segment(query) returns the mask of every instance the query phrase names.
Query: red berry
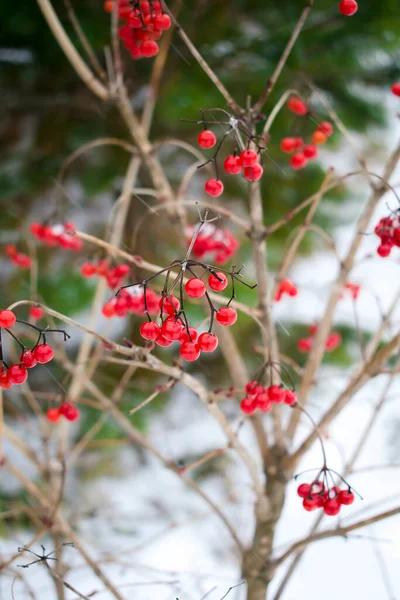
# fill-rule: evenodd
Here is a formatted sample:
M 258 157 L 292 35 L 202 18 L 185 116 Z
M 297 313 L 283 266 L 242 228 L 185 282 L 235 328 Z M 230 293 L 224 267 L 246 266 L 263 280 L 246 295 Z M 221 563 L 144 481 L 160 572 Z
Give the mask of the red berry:
M 81 274 L 85 277 L 91 277 L 96 274 L 97 270 L 94 264 L 92 263 L 84 263 L 81 268 Z
M 223 183 L 219 180 L 213 178 L 206 181 L 204 188 L 206 192 L 207 193 L 211 196 L 213 197 L 217 197 L 221 195 L 223 193 L 224 189 Z
M 47 410 L 46 415 L 47 418 L 49 422 L 55 423 L 60 419 L 61 415 L 60 410 L 57 408 L 51 408 Z
M 268 412 L 272 407 L 272 403 L 267 393 L 263 392 L 256 396 L 255 403 L 256 401 L 256 407 L 258 408 L 263 412 Z
M 102 308 L 102 313 L 104 317 L 109 318 L 113 317 L 115 314 L 115 303 L 116 305 L 115 299 L 111 301 L 106 303 Z
M 154 25 L 157 29 L 162 31 L 167 30 L 171 27 L 171 20 L 168 14 L 158 14 L 156 16 L 155 14 L 153 21 Z
M 252 414 L 256 409 L 256 404 L 254 400 L 246 397 L 241 401 L 240 406 L 241 411 L 245 413 L 246 414 Z
M 161 327 L 161 334 L 168 340 L 174 341 L 178 340 L 181 336 L 183 328 L 183 324 L 181 320 L 174 317 L 168 317 L 164 322 Z
M 357 11 L 358 9 L 358 5 L 356 1 L 354 0 L 341 0 L 340 4 L 339 5 L 339 10 L 342 14 L 346 16 L 350 16 L 354 15 Z
M 310 145 L 306 145 L 303 150 L 305 157 L 309 159 L 312 159 L 316 157 L 318 153 L 318 150 L 316 146 L 312 144 L 308 144 Z
M 12 387 L 13 383 L 9 380 L 8 373 L 9 372 L 5 371 L 0 373 L 0 388 L 3 389 L 8 389 Z
M 296 114 L 300 116 L 303 116 L 307 114 L 308 110 L 308 109 L 306 105 L 300 98 L 296 97 L 292 97 L 288 99 L 287 104 L 288 109 Z
M 225 171 L 229 174 L 237 174 L 241 172 L 243 167 L 241 160 L 239 156 L 230 155 L 225 159 L 224 163 L 224 167 Z
M 183 342 L 180 348 L 180 355 L 185 361 L 190 362 L 194 362 L 199 358 L 201 351 L 198 345 L 194 342 Z
M 192 327 L 189 327 L 189 334 L 185 327 L 178 341 L 181 343 L 188 342 L 196 342 L 198 338 L 198 334 L 197 330 Z
M 313 342 L 312 338 L 302 338 L 298 340 L 297 345 L 297 349 L 301 352 L 308 352 L 311 350 Z
M 303 152 L 295 152 L 297 153 L 293 154 L 290 160 L 290 164 L 293 169 L 297 170 L 301 169 L 306 166 L 307 162 L 307 160 Z
M 143 323 L 140 327 L 140 334 L 144 339 L 149 340 L 155 340 L 158 336 L 160 333 L 160 327 L 155 323 L 150 321 Z
M 324 512 L 326 515 L 333 516 L 337 515 L 340 511 L 341 505 L 338 498 L 334 497 L 336 498 L 329 498 L 324 501 L 323 506 Z
M 384 243 L 379 246 L 377 250 L 378 255 L 382 257 L 386 257 L 390 255 L 393 244 L 391 243 Z M 0 314 L 0 319 L 1 317 L 1 312 Z
M 28 374 L 27 367 L 18 365 L 14 365 L 9 368 L 7 372 L 8 376 L 8 380 L 13 384 L 18 385 L 23 384 L 27 380 Z
M 218 346 L 219 341 L 217 335 L 207 332 L 205 332 L 200 335 L 197 343 L 200 349 L 205 352 L 213 352 Z
M 258 163 L 251 167 L 245 167 L 244 170 L 244 177 L 248 180 L 252 182 L 257 181 L 262 177 L 263 173 L 263 167 Z
M 391 87 L 391 90 L 393 94 L 400 97 L 400 82 L 396 82 L 398 83 L 394 83 Z
M 61 414 L 68 420 L 72 422 L 77 420 L 79 418 L 80 414 L 80 413 L 78 409 L 73 403 L 69 402 L 64 402 L 60 405 L 59 410 L 60 414 Z
M 206 285 L 201 279 L 197 278 L 192 278 L 187 281 L 185 285 L 185 290 L 187 294 L 190 298 L 200 298 L 205 294 L 206 290 Z
M 312 511 L 321 506 L 321 499 L 320 501 L 318 497 L 311 498 L 307 497 L 303 499 L 303 505 L 304 509 L 308 511 Z
M 332 351 L 339 347 L 342 341 L 341 335 L 336 332 L 332 332 L 328 337 L 325 343 L 325 349 L 328 351 Z
M 330 122 L 326 121 L 324 121 L 319 124 L 317 128 L 318 130 L 323 132 L 328 137 L 332 135 L 334 130 L 333 126 Z
M 159 50 L 159 46 L 158 45 L 155 41 L 151 40 L 147 40 L 142 43 L 141 48 L 141 52 L 144 57 L 149 58 L 150 58 L 158 54 Z
M 20 358 L 20 362 L 27 368 L 32 368 L 36 366 L 37 364 L 37 360 L 32 350 L 26 350 L 21 354 Z
M 304 499 L 310 496 L 310 490 L 311 488 L 309 484 L 304 484 L 306 483 L 302 484 L 298 487 L 297 492 L 298 496 L 299 496 Z
M 54 356 L 54 352 L 51 346 L 47 344 L 40 344 L 34 348 L 33 353 L 38 363 L 44 364 L 52 360 L 53 356 Z
M 283 138 L 280 144 L 280 147 L 283 152 L 287 153 L 291 153 L 295 150 L 296 146 L 296 138 Z
M 228 307 L 223 307 L 218 310 L 216 314 L 216 319 L 221 325 L 226 326 L 230 326 L 234 324 L 237 320 L 237 313 L 235 309 Z
M 283 400 L 283 402 L 287 405 L 291 406 L 295 404 L 297 400 L 296 394 L 294 391 L 290 390 L 285 390 L 285 394 Z
M 0 327 L 7 329 L 12 328 L 16 321 L 16 317 L 15 315 L 12 311 L 8 310 L 1 310 L 0 313 Z
M 327 140 L 327 136 L 323 131 L 319 130 L 316 130 L 312 135 L 312 139 L 315 144 L 324 144 Z
M 174 315 L 178 311 L 180 307 L 180 303 L 178 299 L 174 296 L 169 296 L 168 298 L 166 297 L 161 297 L 159 301 L 159 306 L 163 313 L 166 313 L 170 315 Z
M 129 265 L 125 264 L 121 264 L 116 267 L 115 266 L 114 273 L 115 277 L 122 278 L 126 276 L 130 272 L 130 268 Z
M 220 272 L 216 272 L 216 274 L 210 274 L 208 278 L 208 284 L 210 288 L 214 291 L 219 292 L 223 291 L 227 286 L 228 284 L 228 280 L 224 273 Z
M 252 167 L 256 164 L 258 160 L 258 156 L 256 152 L 254 150 L 248 149 L 241 152 L 240 157 L 241 162 L 244 167 Z
M 39 320 L 40 319 L 44 316 L 44 310 L 39 307 L 31 307 L 29 311 L 29 316 L 33 319 Z
M 201 148 L 205 149 L 209 149 L 215 146 L 217 140 L 215 135 L 212 131 L 208 130 L 203 130 L 198 136 L 198 143 Z
M 339 492 L 338 499 L 341 505 L 351 505 L 354 501 L 354 494 L 349 490 L 342 490 Z
M 166 338 L 160 333 L 156 339 L 155 338 L 155 343 L 159 346 L 163 347 L 167 347 L 171 345 L 173 343 L 172 340 L 170 340 Z

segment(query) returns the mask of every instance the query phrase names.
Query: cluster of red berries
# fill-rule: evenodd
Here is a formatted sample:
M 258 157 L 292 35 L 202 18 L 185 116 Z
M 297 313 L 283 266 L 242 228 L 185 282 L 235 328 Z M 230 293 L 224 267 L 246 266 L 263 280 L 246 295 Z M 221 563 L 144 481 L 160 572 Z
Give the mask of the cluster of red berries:
M 241 400 L 240 407 L 245 414 L 252 414 L 257 410 L 264 412 L 270 411 L 274 403 L 283 403 L 290 406 L 294 405 L 297 401 L 296 394 L 294 390 L 287 389 L 282 386 L 274 385 L 267 387 L 261 385 L 256 381 L 251 381 L 245 386 L 246 397 Z
M 297 296 L 298 292 L 298 288 L 293 284 L 291 280 L 287 279 L 283 279 L 280 283 L 277 289 L 274 297 L 274 301 L 279 302 L 285 294 L 289 296 L 293 297 Z
M 395 82 L 391 87 L 391 91 L 393 94 L 394 95 L 400 97 L 400 82 Z
M 119 292 L 117 297 L 114 297 L 105 303 L 102 309 L 102 314 L 107 318 L 111 318 L 115 316 L 120 317 L 126 317 L 129 313 L 140 315 L 145 314 L 145 304 L 147 307 L 147 313 L 154 315 L 159 312 L 159 307 L 160 297 L 157 293 L 150 289 L 146 289 L 146 304 L 145 302 L 144 291 L 136 287 L 131 290 L 123 289 Z
M 171 26 L 171 20 L 168 14 L 163 12 L 161 4 L 158 0 L 118 0 L 118 17 L 126 23 L 119 28 L 118 34 L 123 43 L 124 47 L 129 51 L 132 59 L 150 58 L 158 54 L 159 47 L 156 41 L 161 38 L 163 31 L 168 30 Z M 114 0 L 107 0 L 104 4 L 104 8 L 107 12 L 112 13 L 115 4 Z
M 107 284 L 110 289 L 116 289 L 122 286 L 124 278 L 126 278 L 130 272 L 130 267 L 126 264 L 120 264 L 114 267 L 111 267 L 109 261 L 105 259 L 97 262 L 85 262 L 81 267 L 81 274 L 86 278 L 90 278 L 96 275 L 102 277 L 106 280 Z
M 341 1 L 339 5 L 339 11 L 345 16 L 351 16 L 355 14 L 357 12 L 358 8 L 358 3 L 354 0 L 341 0 Z
M 319 124 L 316 130 L 312 134 L 311 139 L 311 143 L 306 144 L 302 137 L 287 137 L 282 139 L 280 146 L 281 150 L 288 154 L 292 154 L 289 163 L 292 168 L 296 170 L 304 168 L 308 163 L 308 161 L 316 158 L 318 154 L 318 150 L 317 146 L 326 143 L 327 139 L 333 134 L 333 126 L 327 120 Z M 290 97 L 287 103 L 288 109 L 298 115 L 303 116 L 308 114 L 308 109 L 303 101 L 296 97 Z
M 22 269 L 30 269 L 32 262 L 31 257 L 23 253 L 18 252 L 14 243 L 6 246 L 6 255 L 10 258 L 11 262 L 17 266 Z
M 42 224 L 35 222 L 30 225 L 30 230 L 36 239 L 44 243 L 46 246 L 51 247 L 60 246 L 62 249 L 78 251 L 82 248 L 83 243 L 79 238 L 75 236 L 76 229 L 74 225 L 70 223 L 52 225 Z
M 46 413 L 46 416 L 49 422 L 54 423 L 58 422 L 61 417 L 64 417 L 67 421 L 73 422 L 79 419 L 80 412 L 76 405 L 70 402 L 64 401 L 66 402 L 62 402 L 58 408 L 49 408 Z
M 390 255 L 391 251 L 394 246 L 400 247 L 400 218 L 394 218 L 386 217 L 381 219 L 375 228 L 375 234 L 381 239 L 381 243 L 377 249 L 378 256 L 387 257 Z
M 4 389 L 8 389 L 15 385 L 21 385 L 28 379 L 28 369 L 34 368 L 38 364 L 45 364 L 52 360 L 54 353 L 53 349 L 50 345 L 46 343 L 44 332 L 48 333 L 57 331 L 64 334 L 64 340 L 69 337 L 64 331 L 47 329 L 45 330 L 39 328 L 24 321 L 18 321 L 13 311 L 9 310 L 0 310 L 0 331 L 5 330 L 20 346 L 22 350 L 19 363 L 8 367 L 1 355 L 2 370 L 0 373 L 0 388 Z M 15 334 L 8 331 L 18 322 L 34 329 L 39 332 L 39 340 L 33 348 L 28 349 L 20 342 Z M 43 339 L 43 343 L 39 343 Z
M 239 241 L 228 230 L 214 226 L 212 223 L 206 223 L 197 237 L 191 251 L 197 258 L 201 259 L 208 255 L 212 255 L 213 262 L 219 265 L 223 265 L 233 256 L 240 246 Z M 187 227 L 187 234 L 189 239 L 188 244 L 189 245 L 195 230 L 193 226 Z
M 316 480 L 308 484 L 304 483 L 299 486 L 297 492 L 299 496 L 303 499 L 303 506 L 306 511 L 312 511 L 318 508 L 322 508 L 325 514 L 329 516 L 336 516 L 340 512 L 342 505 L 351 505 L 354 501 L 354 495 L 350 487 L 342 490 L 339 487 L 335 486 L 329 488 L 321 481 Z
M 311 351 L 313 344 L 313 338 L 318 328 L 317 324 L 309 326 L 310 337 L 302 338 L 297 341 L 297 348 L 300 352 L 307 353 Z M 328 352 L 332 352 L 341 345 L 342 341 L 341 335 L 337 332 L 331 332 L 327 338 L 325 344 L 325 350 Z

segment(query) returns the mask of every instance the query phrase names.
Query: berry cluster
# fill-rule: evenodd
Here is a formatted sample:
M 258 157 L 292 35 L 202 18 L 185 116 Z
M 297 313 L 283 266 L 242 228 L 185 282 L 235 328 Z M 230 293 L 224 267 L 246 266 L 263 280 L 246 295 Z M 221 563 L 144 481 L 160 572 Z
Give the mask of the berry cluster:
M 145 314 L 145 304 L 144 291 L 135 287 L 131 290 L 123 289 L 118 293 L 118 297 L 114 297 L 107 301 L 102 308 L 102 314 L 107 318 L 111 318 L 115 316 L 120 317 L 126 317 L 129 313 L 140 315 Z M 159 310 L 159 304 L 160 298 L 158 294 L 150 289 L 146 289 L 146 298 L 147 312 L 153 315 L 157 314 Z
M 341 490 L 338 486 L 328 487 L 324 482 L 317 479 L 309 484 L 304 483 L 299 486 L 297 492 L 299 497 L 303 499 L 303 506 L 306 511 L 312 511 L 321 507 L 326 515 L 333 516 L 338 515 L 343 505 L 351 505 L 354 501 L 354 495 L 350 487 Z
M 130 267 L 126 264 L 120 264 L 114 267 L 111 267 L 109 261 L 105 259 L 97 262 L 85 262 L 81 267 L 81 274 L 86 278 L 90 278 L 96 275 L 102 277 L 106 280 L 107 284 L 110 289 L 116 289 L 120 287 L 124 279 L 130 274 Z
M 300 352 L 307 353 L 311 351 L 313 344 L 313 337 L 317 331 L 318 325 L 313 325 L 309 327 L 310 337 L 304 338 L 300 338 L 297 343 L 297 348 Z M 332 352 L 341 345 L 342 341 L 341 335 L 337 332 L 330 333 L 325 342 L 325 350 L 328 352 Z
M 400 218 L 398 217 L 393 218 L 389 217 L 381 218 L 375 229 L 375 234 L 381 239 L 381 243 L 377 249 L 378 256 L 387 257 L 390 255 L 391 251 L 394 246 L 400 247 Z
M 6 246 L 6 255 L 10 258 L 11 262 L 17 266 L 22 269 L 30 269 L 32 262 L 31 258 L 27 255 L 23 253 L 17 252 L 16 246 L 12 244 Z
M 168 30 L 171 26 L 171 20 L 168 14 L 163 12 L 161 4 L 158 0 L 118 0 L 118 17 L 126 23 L 120 27 L 118 33 L 119 37 L 122 41 L 124 46 L 129 52 L 133 59 L 150 58 L 158 54 L 159 47 L 156 41 L 161 38 L 163 31 Z M 104 8 L 106 12 L 113 13 L 115 3 L 114 0 L 107 0 L 104 4 Z
M 293 284 L 291 280 L 287 279 L 283 279 L 280 283 L 277 289 L 274 297 L 274 301 L 279 302 L 285 294 L 289 296 L 293 297 L 297 296 L 298 292 L 298 288 Z
M 292 154 L 289 163 L 292 168 L 296 170 L 304 168 L 308 163 L 308 161 L 316 158 L 318 154 L 318 145 L 324 144 L 333 133 L 333 127 L 330 122 L 324 121 L 319 124 L 316 130 L 312 133 L 310 142 L 306 144 L 302 137 L 287 137 L 282 139 L 280 146 L 281 150 L 288 154 Z M 287 106 L 289 110 L 299 116 L 307 115 L 309 111 L 305 103 L 300 98 L 292 97 L 287 100 Z
M 351 16 L 355 14 L 357 12 L 358 8 L 358 3 L 354 0 L 341 0 L 341 1 L 339 5 L 339 11 L 345 16 Z
M 58 332 L 62 333 L 64 337 L 64 341 L 69 338 L 68 334 L 64 331 L 56 329 L 42 329 L 25 321 L 18 320 L 13 311 L 7 310 L 0 310 L 0 360 L 2 368 L 0 375 L 0 388 L 4 389 L 8 389 L 15 385 L 21 385 L 28 379 L 28 369 L 34 368 L 38 364 L 45 364 L 52 360 L 54 353 L 53 348 L 46 341 L 46 335 L 51 332 Z M 10 366 L 3 360 L 2 331 L 4 331 L 11 336 L 19 346 L 21 350 L 20 359 L 19 363 Z M 27 348 L 11 330 L 17 322 L 38 331 L 39 335 L 37 342 L 32 348 Z
M 63 401 L 58 408 L 49 408 L 46 413 L 46 416 L 49 422 L 55 423 L 59 421 L 62 416 L 68 421 L 73 422 L 79 419 L 80 413 L 79 409 L 71 402 Z
M 239 247 L 239 242 L 228 230 L 217 227 L 211 223 L 206 223 L 197 237 L 192 249 L 194 256 L 199 259 L 203 259 L 207 255 L 212 255 L 213 262 L 218 265 L 224 265 L 235 253 Z M 190 239 L 194 236 L 195 229 L 192 225 L 187 228 L 187 234 L 189 239 L 188 244 L 190 244 Z
M 257 381 L 252 381 L 247 383 L 245 388 L 246 394 L 245 398 L 241 400 L 240 407 L 245 414 L 253 414 L 256 410 L 260 410 L 262 412 L 268 412 L 271 410 L 273 403 L 283 403 L 291 406 L 295 404 L 297 400 L 295 391 L 285 388 L 281 385 L 272 385 L 268 387 L 260 385 Z
M 44 243 L 46 246 L 51 247 L 60 246 L 62 249 L 78 251 L 82 248 L 82 241 L 74 235 L 76 230 L 75 226 L 70 223 L 51 225 L 35 222 L 30 225 L 30 231 L 36 239 Z

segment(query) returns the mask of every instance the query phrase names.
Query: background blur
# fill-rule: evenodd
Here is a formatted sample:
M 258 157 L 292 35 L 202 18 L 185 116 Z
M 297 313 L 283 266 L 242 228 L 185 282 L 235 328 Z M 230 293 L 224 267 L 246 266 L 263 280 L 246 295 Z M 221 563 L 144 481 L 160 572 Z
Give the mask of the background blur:
M 61 187 L 54 181 L 64 160 L 81 145 L 100 137 L 129 138 L 115 111 L 97 101 L 79 80 L 57 45 L 35 2 L 14 4 L 0 4 L 0 194 L 1 208 L 0 307 L 30 296 L 29 274 L 13 267 L 3 252 L 6 244 L 15 243 L 21 251 L 27 251 L 28 227 L 33 220 L 73 221 L 80 229 L 101 237 L 120 188 L 129 156 L 118 148 L 99 148 L 86 153 L 68 170 Z M 212 586 L 222 560 L 227 565 L 218 590 L 233 584 L 238 575 L 229 541 L 216 532 L 213 518 L 203 519 L 204 507 L 149 458 L 129 447 L 117 427 L 107 421 L 67 485 L 72 508 L 87 537 L 102 552 L 149 543 L 136 569 L 115 568 L 115 577 L 180 580 L 175 588 L 161 586 L 160 598 L 176 592 L 197 599 Z M 389 85 L 400 78 L 400 12 L 397 0 L 363 1 L 356 16 L 348 20 L 339 14 L 335 0 L 318 0 L 266 110 L 266 115 L 285 89 L 296 88 L 306 99 L 310 97 L 304 74 L 328 94 L 328 98 L 377 170 L 394 142 L 397 103 L 388 97 Z M 303 6 L 303 2 L 243 0 L 203 0 L 182 3 L 178 20 L 235 99 L 244 105 L 247 94 L 256 99 L 277 61 Z M 320 161 L 295 174 L 287 167 L 287 157 L 278 149 L 281 137 L 312 132 L 315 123 L 297 118 L 284 109 L 275 123 L 265 160 L 266 172 L 262 181 L 267 223 L 272 223 L 317 189 L 326 167 L 332 164 L 341 173 L 358 165 L 339 133 L 332 136 Z M 180 120 L 198 118 L 200 108 L 224 106 L 222 100 L 176 34 L 164 74 L 150 139 L 179 138 L 195 144 L 199 129 Z M 204 416 L 200 406 L 180 388 L 160 396 L 150 407 L 134 416 L 135 424 L 154 437 L 172 459 L 188 462 L 219 444 L 219 429 Z M 289 305 L 278 306 L 283 351 L 302 363 L 305 358 L 296 351 L 295 341 L 306 334 L 306 323 L 317 321 L 327 287 L 335 272 L 335 264 L 321 241 L 309 235 L 301 247 L 303 256 L 293 277 L 303 293 Z M 54 251 L 39 247 L 38 295 L 49 306 L 85 322 L 96 284 L 82 278 L 78 268 L 89 255 Z M 163 263 L 175 259 L 180 248 L 175 229 L 167 219 L 150 213 L 144 203 L 133 201 L 126 230 L 125 247 L 153 262 Z M 225 455 L 197 471 L 194 476 L 222 501 L 230 503 L 241 534 L 246 536 L 250 503 L 239 489 L 240 475 Z M 340 250 L 345 245 L 368 189 L 360 182 L 329 195 L 315 222 L 333 234 Z M 386 304 L 398 271 L 373 259 L 357 281 L 368 289 L 360 304 L 360 320 L 366 339 L 381 318 L 373 295 L 378 287 Z M 326 368 L 338 387 L 358 350 L 351 303 L 337 316 L 337 329 L 346 342 L 326 358 Z M 109 18 L 98 1 L 76 0 L 74 6 L 80 23 L 104 66 L 104 48 L 109 44 Z M 151 61 L 134 62 L 125 55 L 126 82 L 139 114 L 145 101 Z M 213 356 L 187 368 L 209 380 L 211 388 L 231 385 L 221 355 Z M 251 373 L 260 365 L 251 347 L 260 341 L 251 322 L 243 316 L 234 331 Z M 160 156 L 175 187 L 192 159 L 168 145 Z M 121 402 L 128 409 L 142 401 L 159 380 L 140 372 Z M 227 178 L 223 200 L 239 215 L 246 215 L 246 185 Z M 25 539 L 24 523 L 0 521 L 5 550 L 10 551 Z M 29 416 L 20 397 L 12 393 L 5 409 L 17 427 L 29 431 Z M 32 387 L 38 391 L 57 389 L 52 378 L 63 379 L 54 365 L 32 374 Z M 269 249 L 272 268 L 278 265 L 293 224 L 272 236 Z M 251 248 L 232 223 L 222 221 L 241 241 L 237 262 L 246 264 L 246 281 L 252 281 Z M 113 320 L 114 335 L 138 340 L 138 318 Z M 362 590 L 364 598 L 383 597 L 379 570 L 370 548 L 364 558 L 370 560 L 376 588 L 369 583 Z M 0 509 L 7 510 L 22 496 L 13 482 L 5 481 L 0 491 Z M 396 414 L 392 415 L 389 434 L 377 442 L 383 455 L 396 456 Z M 123 371 L 110 367 L 99 375 L 99 385 L 107 394 L 113 390 Z M 330 450 L 341 459 L 349 429 L 345 422 Z M 82 436 L 93 423 L 94 414 L 86 407 L 75 435 Z M 69 23 L 64 2 L 57 0 L 53 4 L 74 42 L 76 37 Z M 202 173 L 190 186 L 189 199 L 202 197 Z M 254 305 L 255 294 L 241 286 L 239 301 Z M 175 543 L 167 531 L 172 521 L 184 530 Z M 68 345 L 72 356 L 80 343 L 80 332 L 68 331 L 73 336 Z M 319 119 L 328 117 L 317 97 L 310 100 Z M 301 516 L 294 501 L 288 521 L 293 526 Z M 373 252 L 376 245 L 373 237 L 365 240 L 365 252 Z M 150 544 L 165 529 L 168 543 Z M 202 311 L 193 306 L 192 319 L 202 321 Z M 139 185 L 146 188 L 150 183 L 142 172 Z M 105 327 L 105 320 L 99 317 L 98 331 Z M 145 217 L 138 236 L 135 227 Z M 307 567 L 302 579 L 307 590 Z M 202 522 L 201 536 L 194 523 Z M 173 356 L 164 348 L 159 355 Z M 387 211 L 383 203 L 379 217 Z M 45 591 L 51 584 L 40 583 Z

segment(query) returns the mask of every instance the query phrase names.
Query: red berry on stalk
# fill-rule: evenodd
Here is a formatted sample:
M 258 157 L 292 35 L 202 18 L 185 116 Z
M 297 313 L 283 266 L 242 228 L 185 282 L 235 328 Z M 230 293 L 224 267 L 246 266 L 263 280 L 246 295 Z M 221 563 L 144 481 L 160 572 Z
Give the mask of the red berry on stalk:
M 323 505 L 324 513 L 329 516 L 333 516 L 337 515 L 340 511 L 341 505 L 338 498 L 334 497 L 336 498 L 329 498 L 324 501 Z
M 206 290 L 206 285 L 201 279 L 197 278 L 192 278 L 187 281 L 185 285 L 185 290 L 187 294 L 190 298 L 194 298 L 196 299 L 201 297 L 205 294 Z
M 391 87 L 391 90 L 393 94 L 399 97 L 400 97 L 400 82 L 396 82 L 398 83 L 394 83 Z
M 115 314 L 115 306 L 116 302 L 113 300 L 114 301 L 107 302 L 102 308 L 102 313 L 104 317 L 109 318 L 113 317 Z
M 248 180 L 252 182 L 257 181 L 262 177 L 263 173 L 263 167 L 258 163 L 251 167 L 245 167 L 244 170 L 244 177 Z
M 156 339 L 155 338 L 155 343 L 159 346 L 163 347 L 167 347 L 171 345 L 173 343 L 172 340 L 170 340 L 164 337 L 161 332 L 160 333 Z
M 206 181 L 204 188 L 206 192 L 207 193 L 211 196 L 213 197 L 217 197 L 221 195 L 223 193 L 224 189 L 223 183 L 220 180 L 213 178 Z
M 60 420 L 61 415 L 60 410 L 57 408 L 49 408 L 46 413 L 47 420 L 50 422 L 55 423 Z
M 174 317 L 168 317 L 164 322 L 161 327 L 161 335 L 168 340 L 174 341 L 178 340 L 181 336 L 183 328 L 183 324 L 181 320 Z
M 168 30 L 171 26 L 171 20 L 168 14 L 158 14 L 154 16 L 153 22 L 156 29 L 163 31 Z
M 230 326 L 234 324 L 237 320 L 237 314 L 236 310 L 230 307 L 222 307 L 217 311 L 216 316 L 216 320 L 223 326 Z
M 325 349 L 328 351 L 332 351 L 339 347 L 342 341 L 341 335 L 336 332 L 334 332 L 330 334 L 326 340 L 325 345 Z
M 308 352 L 311 350 L 313 342 L 312 338 L 302 338 L 298 340 L 297 345 L 297 349 L 301 352 Z
M 209 149 L 215 146 L 217 140 L 215 135 L 212 131 L 208 130 L 201 131 L 198 137 L 198 143 L 201 148 L 205 149 Z
M 390 255 L 393 245 L 393 243 L 391 243 L 387 242 L 389 243 L 384 243 L 379 246 L 377 250 L 378 255 L 382 257 L 387 257 Z
M 0 373 L 0 388 L 5 390 L 11 388 L 13 384 L 9 379 L 7 370 L 5 371 Z
M 254 150 L 248 149 L 241 152 L 240 157 L 241 162 L 244 167 L 252 167 L 256 164 L 258 160 L 258 156 L 256 152 Z
M 256 409 L 256 404 L 254 400 L 246 397 L 241 401 L 240 406 L 241 411 L 245 413 L 246 414 L 252 414 Z
M 155 340 L 158 336 L 160 333 L 160 327 L 155 323 L 151 321 L 143 323 L 140 327 L 140 333 L 141 337 L 147 340 Z
M 61 414 L 68 420 L 72 422 L 78 420 L 80 413 L 79 409 L 72 403 L 70 402 L 64 402 L 60 405 L 59 410 L 60 414 Z
M 150 58 L 158 54 L 159 50 L 159 46 L 158 45 L 155 41 L 151 40 L 147 40 L 142 43 L 141 48 L 141 52 L 144 57 L 149 58 Z
M 308 144 L 310 145 L 306 145 L 303 150 L 304 156 L 309 159 L 312 159 L 316 157 L 318 153 L 318 150 L 316 146 L 312 144 Z
M 241 160 L 239 156 L 230 155 L 225 159 L 224 163 L 224 167 L 225 171 L 229 174 L 238 174 L 242 171 L 243 167 Z
M 189 332 L 189 334 L 185 327 L 178 341 L 181 343 L 188 342 L 196 342 L 198 338 L 198 334 L 197 330 L 192 327 L 188 327 Z
M 287 104 L 288 109 L 296 114 L 300 116 L 303 116 L 307 114 L 308 110 L 307 106 L 306 105 L 300 98 L 296 97 L 292 97 L 288 99 Z
M 199 337 L 197 343 L 200 349 L 205 352 L 213 352 L 218 346 L 219 341 L 217 335 L 207 332 L 203 332 Z
M 32 368 L 36 366 L 37 364 L 37 360 L 32 350 L 26 350 L 21 354 L 20 358 L 20 362 L 27 368 Z
M 322 502 L 316 497 L 311 498 L 307 497 L 303 499 L 303 505 L 304 509 L 310 512 L 311 511 L 315 510 L 316 508 L 320 507 L 321 503 Z
M 342 490 L 339 492 L 338 499 L 341 505 L 351 505 L 354 501 L 354 495 L 349 489 L 347 490 Z
M 279 403 L 283 401 L 285 393 L 285 390 L 281 387 L 277 385 L 273 385 L 268 388 L 268 396 L 270 401 Z
M 283 398 L 283 402 L 287 405 L 291 406 L 295 404 L 297 400 L 296 394 L 294 391 L 290 390 L 285 390 L 285 394 Z
M 298 487 L 297 492 L 298 496 L 304 499 L 310 496 L 310 492 L 311 488 L 309 484 L 304 484 L 306 483 L 302 484 Z
M 293 169 L 297 170 L 301 169 L 305 167 L 307 163 L 307 160 L 303 152 L 295 152 L 290 159 L 290 164 Z
M 357 11 L 358 9 L 358 5 L 356 1 L 354 0 L 341 0 L 340 4 L 339 5 L 339 11 L 345 16 L 350 16 L 354 15 Z
M 33 353 L 38 363 L 44 364 L 50 361 L 51 361 L 54 356 L 54 352 L 52 348 L 49 344 L 44 344 L 37 345 L 35 349 L 34 347 Z
M 281 141 L 280 146 L 281 150 L 286 153 L 292 153 L 296 148 L 296 139 L 294 138 L 283 138 Z
M 40 319 L 44 316 L 44 310 L 39 307 L 31 307 L 29 311 L 29 316 L 33 319 L 39 320 Z
M 159 301 L 159 306 L 163 313 L 166 313 L 170 315 L 174 315 L 179 309 L 180 307 L 180 303 L 178 299 L 174 296 L 170 296 L 168 297 L 161 297 Z
M 210 274 L 208 278 L 208 284 L 210 288 L 214 291 L 219 292 L 223 291 L 227 286 L 228 284 L 228 280 L 225 274 L 221 272 L 216 272 L 216 274 Z
M 12 328 L 16 321 L 16 317 L 15 315 L 12 311 L 8 310 L 1 310 L 0 313 L 0 327 L 7 329 Z
M 326 121 L 325 121 L 323 122 L 322 122 L 318 125 L 317 130 L 321 131 L 328 137 L 332 135 L 334 130 L 333 126 L 330 122 Z
M 97 270 L 94 264 L 87 262 L 89 263 L 84 263 L 81 268 L 81 274 L 85 277 L 91 277 L 95 275 L 97 271 Z
M 194 362 L 199 358 L 201 351 L 198 345 L 194 342 L 183 342 L 180 348 L 180 355 L 185 361 L 190 362 Z
M 8 380 L 13 384 L 18 385 L 23 384 L 27 380 L 28 374 L 27 367 L 18 365 L 14 365 L 9 368 L 7 372 L 8 376 Z
M 316 130 L 312 135 L 312 139 L 315 144 L 324 144 L 327 140 L 327 136 L 323 131 L 319 130 Z

